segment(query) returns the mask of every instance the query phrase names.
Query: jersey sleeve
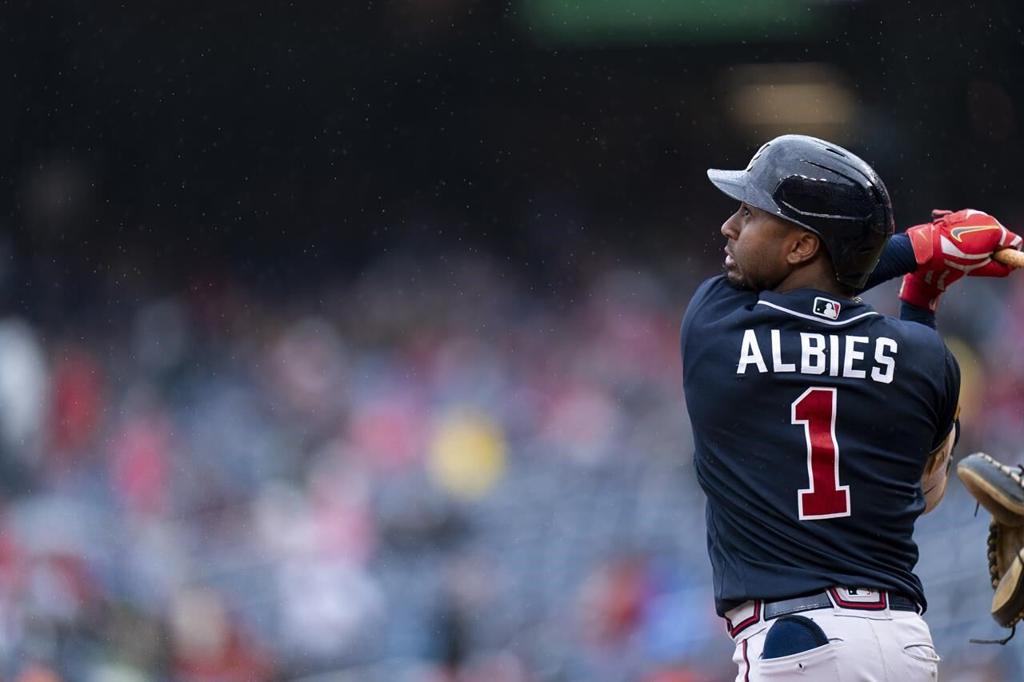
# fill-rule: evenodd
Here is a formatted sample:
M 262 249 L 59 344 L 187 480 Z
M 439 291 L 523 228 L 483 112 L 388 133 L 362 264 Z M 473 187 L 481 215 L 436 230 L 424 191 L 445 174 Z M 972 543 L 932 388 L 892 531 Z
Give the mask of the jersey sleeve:
M 916 260 L 910 240 L 904 232 L 893 236 L 887 243 L 878 263 L 861 291 L 866 291 L 889 280 L 908 274 L 916 270 L 917 266 Z M 900 319 L 906 320 L 926 325 L 934 329 L 936 325 L 934 312 L 903 302 L 901 304 Z
M 918 267 L 909 237 L 904 232 L 893 236 L 887 243 L 876 266 L 869 277 L 862 291 L 866 291 L 888 280 L 913 272 Z
M 900 315 L 900 319 L 924 325 L 936 330 L 936 324 L 935 313 L 930 310 L 916 306 L 905 301 L 901 301 Z
M 936 409 L 937 421 L 937 430 L 935 439 L 932 445 L 932 450 L 941 444 L 956 425 L 959 401 L 960 385 L 960 369 L 957 361 L 951 352 L 945 347 L 944 374 L 939 386 L 940 392 L 940 401 Z

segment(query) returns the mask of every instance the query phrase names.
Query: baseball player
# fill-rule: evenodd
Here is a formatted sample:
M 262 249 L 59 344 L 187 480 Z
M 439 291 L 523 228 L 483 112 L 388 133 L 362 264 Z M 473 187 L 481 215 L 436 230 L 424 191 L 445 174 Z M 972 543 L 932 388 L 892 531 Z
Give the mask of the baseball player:
M 724 273 L 703 282 L 690 301 L 681 329 L 685 398 L 694 432 L 696 473 L 707 498 L 706 519 L 717 609 L 736 645 L 737 680 L 935 680 L 939 659 L 923 616 L 927 604 L 920 580 L 913 572 L 919 554 L 912 536 L 915 520 L 941 500 L 957 431 L 959 368 L 934 329 L 934 313 L 941 293 L 963 275 L 1004 276 L 1011 270 L 991 257 L 998 248 L 1020 248 L 1021 239 L 985 213 L 936 211 L 931 221 L 895 237 L 892 208 L 886 188 L 871 167 L 848 150 L 816 138 L 788 134 L 764 144 L 743 171 L 708 170 L 710 181 L 740 205 L 721 227 L 725 243 Z M 901 320 L 881 315 L 855 296 L 881 281 L 903 275 Z

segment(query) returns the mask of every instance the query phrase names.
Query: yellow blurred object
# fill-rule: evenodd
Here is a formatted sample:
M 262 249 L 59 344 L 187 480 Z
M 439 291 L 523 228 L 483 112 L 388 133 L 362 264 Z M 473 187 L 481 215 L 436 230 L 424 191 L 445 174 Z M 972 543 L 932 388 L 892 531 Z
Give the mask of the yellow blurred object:
M 740 130 L 757 140 L 779 134 L 797 132 L 841 141 L 849 135 L 850 127 L 856 116 L 858 105 L 856 93 L 847 83 L 842 72 L 832 65 L 823 63 L 774 63 L 737 65 L 730 67 L 728 76 L 724 80 L 728 89 L 729 112 Z
M 506 448 L 504 435 L 498 425 L 486 416 L 468 412 L 459 412 L 446 418 L 437 426 L 430 450 L 429 471 L 435 482 L 454 496 L 465 499 L 477 499 L 486 494 L 501 476 L 505 470 Z
M 984 369 L 976 352 L 964 341 L 955 337 L 948 337 L 946 341 L 947 346 L 959 363 L 961 371 L 960 410 L 960 417 L 964 425 L 969 427 L 972 419 L 981 406 L 985 378 Z

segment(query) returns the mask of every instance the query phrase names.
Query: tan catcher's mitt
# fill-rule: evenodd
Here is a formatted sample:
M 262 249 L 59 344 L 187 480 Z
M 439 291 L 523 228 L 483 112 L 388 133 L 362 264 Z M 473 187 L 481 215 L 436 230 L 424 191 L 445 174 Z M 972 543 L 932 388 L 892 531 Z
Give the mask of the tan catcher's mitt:
M 1003 627 L 1014 627 L 1024 616 L 1024 485 L 1021 467 L 1008 467 L 984 453 L 975 453 L 964 458 L 957 466 L 957 474 L 968 490 L 992 515 L 988 539 L 988 562 L 994 594 L 991 607 L 992 617 Z

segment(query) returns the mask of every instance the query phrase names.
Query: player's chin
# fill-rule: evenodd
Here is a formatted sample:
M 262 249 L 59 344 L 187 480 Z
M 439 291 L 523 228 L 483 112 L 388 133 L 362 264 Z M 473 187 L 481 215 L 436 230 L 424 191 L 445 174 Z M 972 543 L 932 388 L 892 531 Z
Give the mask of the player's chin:
M 723 270 L 727 280 L 731 285 L 737 288 L 746 289 L 752 288 L 745 278 L 734 265 L 724 265 Z

